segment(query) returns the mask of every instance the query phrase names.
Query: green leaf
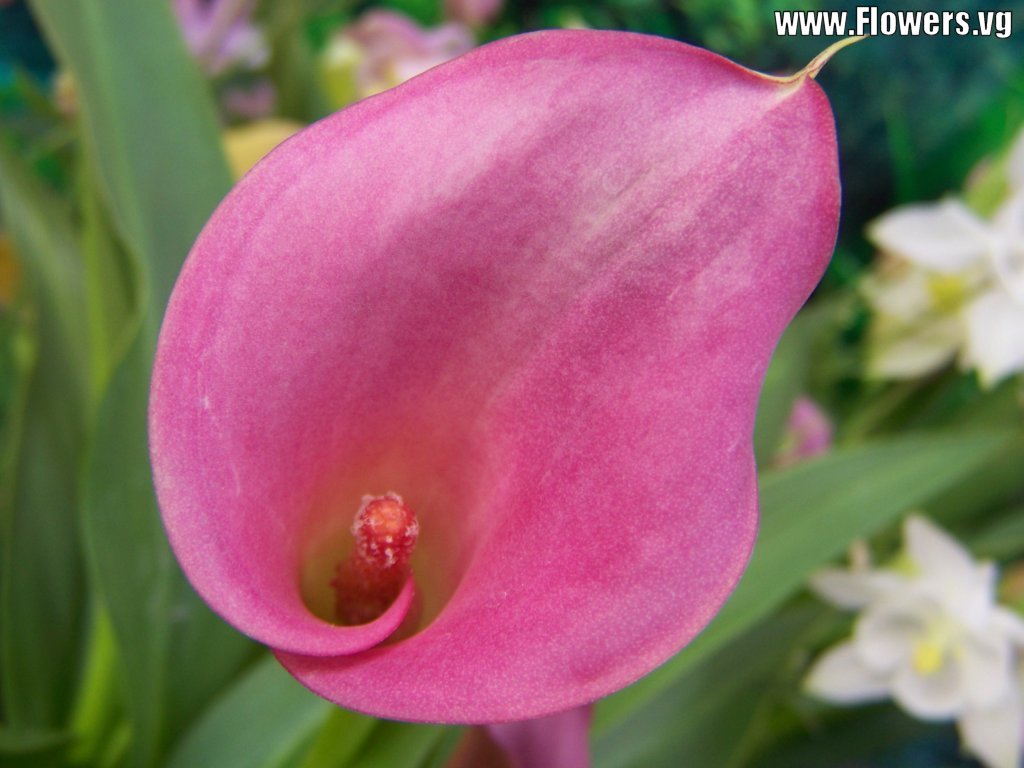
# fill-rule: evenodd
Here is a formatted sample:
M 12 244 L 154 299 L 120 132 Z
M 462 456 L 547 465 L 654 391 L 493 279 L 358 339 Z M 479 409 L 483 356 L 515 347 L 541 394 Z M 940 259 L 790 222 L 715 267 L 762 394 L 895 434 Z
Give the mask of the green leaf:
M 168 3 L 140 3 L 133 0 L 34 0 L 32 7 L 55 51 L 74 77 L 78 92 L 86 150 L 117 232 L 140 274 L 132 286 L 140 293 L 128 304 L 140 310 L 139 328 L 109 380 L 97 414 L 96 432 L 85 474 L 85 537 L 90 561 L 111 620 L 121 660 L 131 727 L 131 766 L 148 766 L 157 762 L 169 733 L 177 733 L 249 657 L 253 645 L 215 618 L 188 587 L 172 557 L 163 532 L 151 484 L 146 435 L 148 388 L 157 327 L 169 293 L 192 241 L 230 184 L 212 102 L 205 82 L 189 58 Z
M 465 728 L 449 728 L 440 739 L 426 760 L 421 764 L 421 768 L 446 768 L 457 751 L 465 735 Z
M 680 765 L 680 755 L 686 755 L 686 765 L 722 767 L 732 765 L 747 748 L 747 737 L 753 736 L 760 713 L 774 690 L 773 686 L 784 673 L 786 657 L 792 650 L 795 641 L 818 614 L 805 608 L 786 611 L 706 657 L 702 664 L 694 665 L 668 688 L 630 715 L 603 732 L 593 743 L 594 768 L 675 768 Z
M 26 319 L 23 311 L 0 307 L 0 508 L 1 532 L 8 518 L 12 502 L 18 449 L 21 439 L 23 422 L 27 405 L 28 387 L 37 354 L 34 337 L 26 327 Z M 0 542 L 5 541 L 0 533 Z
M 735 592 L 712 623 L 690 645 L 653 674 L 598 704 L 595 726 L 598 734 L 673 683 L 697 662 L 762 619 L 802 588 L 809 574 L 840 554 L 855 538 L 867 536 L 896 520 L 899 516 L 967 478 L 1014 439 L 1014 430 L 972 434 L 955 433 L 905 437 L 838 450 L 820 459 L 783 471 L 765 473 L 761 481 L 761 529 L 750 565 Z
M 939 723 L 917 720 L 889 703 L 829 713 L 827 724 L 818 722 L 812 732 L 805 727 L 782 743 L 774 746 L 769 752 L 756 755 L 755 768 L 821 768 L 825 766 L 922 766 L 938 768 L 958 768 L 980 764 L 966 759 L 957 759 L 959 741 L 954 722 Z
M 170 598 L 175 567 L 159 519 L 148 469 L 145 417 L 149 348 L 140 334 L 113 376 L 99 412 L 94 442 L 86 469 L 84 540 L 103 600 L 109 611 L 123 669 L 136 765 L 145 765 L 154 760 L 162 742 L 168 651 L 170 640 Z M 192 673 L 177 677 L 179 685 L 187 685 Z
M 94 603 L 88 641 L 85 647 L 85 659 L 82 672 L 82 680 L 70 721 L 70 730 L 74 738 L 74 743 L 70 753 L 70 762 L 81 765 L 95 765 L 98 757 L 108 746 L 117 727 L 119 681 L 117 677 L 117 653 L 112 629 L 109 618 L 100 605 Z
M 766 373 L 758 406 L 754 435 L 755 455 L 759 465 L 766 465 L 776 454 L 783 436 L 787 422 L 795 401 L 804 389 L 810 353 L 811 329 L 817 322 L 820 313 L 806 312 L 800 314 L 788 328 L 779 342 Z
M 1001 514 L 998 519 L 987 526 L 978 534 L 969 538 L 970 549 L 977 557 L 1006 560 L 1024 555 L 1024 507 L 1017 507 Z
M 172 736 L 184 729 L 242 668 L 260 652 L 260 646 L 239 633 L 212 612 L 186 581 L 173 558 L 169 560 L 172 570 L 170 600 L 166 620 L 170 626 L 170 643 L 167 655 L 167 666 L 170 676 L 168 684 L 166 718 L 168 731 Z M 187 674 L 183 676 L 176 675 L 176 670 L 186 670 Z
M 0 520 L 0 539 L 3 548 L 0 575 L 0 677 L 6 717 L 14 726 L 59 727 L 65 719 L 75 679 L 83 613 L 83 569 L 76 537 L 79 499 L 77 485 L 84 439 L 86 365 L 82 332 L 84 313 L 81 265 L 66 207 L 25 168 L 0 135 L 0 202 L 27 280 L 37 356 L 29 378 L 11 482 L 14 487 L 6 489 Z
M 950 525 L 962 520 L 968 523 L 973 516 L 999 509 L 1020 499 L 1022 490 L 1021 469 L 1024 464 L 1024 433 L 1018 433 L 1017 437 L 1006 444 L 968 478 L 928 505 L 928 513 L 943 524 Z
M 88 459 L 85 500 L 85 540 L 92 565 L 109 611 L 121 658 L 133 731 L 134 763 L 148 765 L 159 755 L 165 738 L 183 727 L 236 671 L 251 653 L 252 644 L 213 615 L 185 582 L 172 555 L 164 533 L 151 484 L 146 437 L 146 408 L 151 355 L 144 336 L 140 334 L 113 376 L 100 409 L 93 448 Z
M 453 728 L 446 726 L 382 721 L 372 732 L 371 737 L 355 759 L 345 768 L 419 768 L 429 760 L 434 752 Z
M 166 768 L 193 768 L 197 766 L 216 766 L 220 768 L 268 768 L 283 765 L 290 755 L 323 724 L 331 709 L 331 705 L 312 694 L 291 677 L 273 657 L 267 656 L 236 681 L 204 714 L 188 732 L 172 754 Z
M 51 44 L 75 78 L 88 149 L 93 155 L 101 184 L 118 230 L 132 251 L 143 259 L 154 308 L 163 309 L 184 258 L 200 228 L 231 184 L 220 141 L 215 109 L 206 83 L 189 57 L 169 3 L 128 0 L 35 0 L 30 4 Z
M 88 314 L 89 348 L 91 355 L 91 401 L 98 403 L 113 371 L 138 329 L 141 309 L 138 305 L 140 293 L 138 284 L 142 268 L 121 245 L 102 200 L 98 193 L 92 158 L 87 152 L 81 152 L 79 158 L 77 190 L 82 219 L 81 247 L 85 264 Z
M 71 740 L 70 734 L 60 731 L 38 730 L 33 729 L 25 730 L 0 726 L 0 763 L 8 768 L 19 768 L 23 767 L 42 768 L 56 767 L 63 764 L 63 755 Z
M 326 722 L 317 735 L 311 748 L 301 763 L 301 768 L 345 768 L 365 744 L 378 721 L 373 718 L 335 707 L 331 712 Z
M 68 743 L 70 735 L 64 732 L 58 731 L 24 730 L 0 726 L 0 754 L 5 755 L 24 754 L 47 751 L 62 747 Z

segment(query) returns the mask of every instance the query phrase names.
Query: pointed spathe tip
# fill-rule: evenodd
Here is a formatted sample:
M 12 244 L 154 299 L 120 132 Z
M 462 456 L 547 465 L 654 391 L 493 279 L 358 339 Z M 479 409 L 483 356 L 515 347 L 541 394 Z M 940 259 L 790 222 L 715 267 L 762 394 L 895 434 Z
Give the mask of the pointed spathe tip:
M 834 42 L 812 59 L 804 68 L 793 74 L 781 76 L 767 75 L 762 76 L 781 84 L 798 84 L 807 79 L 814 79 L 825 65 L 838 51 L 869 36 L 867 35 L 857 35 L 843 38 Z
M 805 78 L 803 77 L 815 78 L 828 61 L 839 51 L 847 47 L 868 37 L 868 35 L 857 35 L 838 40 L 827 47 L 813 59 L 799 72 L 793 76 L 794 79 Z

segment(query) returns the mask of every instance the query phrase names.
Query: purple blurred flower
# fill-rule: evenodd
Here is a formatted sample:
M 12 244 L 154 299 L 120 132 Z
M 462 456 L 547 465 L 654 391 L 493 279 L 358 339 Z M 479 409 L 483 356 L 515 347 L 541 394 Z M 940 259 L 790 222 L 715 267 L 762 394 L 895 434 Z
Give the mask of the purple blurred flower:
M 232 68 L 255 69 L 265 65 L 270 55 L 262 32 L 250 21 L 255 0 L 173 0 L 173 8 L 178 19 L 188 48 L 210 75 L 218 75 Z
M 475 728 L 468 732 L 461 746 L 447 764 L 447 768 L 528 768 L 541 765 L 556 765 L 560 768 L 590 768 L 591 762 L 588 734 L 592 715 L 592 705 L 584 705 L 570 710 L 530 720 L 493 724 Z
M 803 396 L 796 399 L 788 420 L 781 446 L 774 460 L 775 466 L 780 468 L 790 466 L 825 453 L 832 446 L 833 430 L 831 421 L 821 408 L 809 397 Z
M 546 759 L 564 768 L 588 768 L 590 761 L 588 734 L 593 707 L 587 705 L 545 717 L 526 721 L 494 724 L 487 727 L 491 736 L 502 748 L 514 768 L 526 768 L 543 764 Z

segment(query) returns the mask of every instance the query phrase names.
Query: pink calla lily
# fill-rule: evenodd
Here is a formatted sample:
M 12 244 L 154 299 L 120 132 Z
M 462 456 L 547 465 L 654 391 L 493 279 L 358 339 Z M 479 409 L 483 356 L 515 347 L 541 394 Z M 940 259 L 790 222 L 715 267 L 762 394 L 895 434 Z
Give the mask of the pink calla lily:
M 489 735 L 501 748 L 513 768 L 529 768 L 546 764 L 556 765 L 562 768 L 589 768 L 591 764 L 588 735 L 591 719 L 591 707 L 586 706 L 528 721 L 495 724 L 488 727 Z
M 194 587 L 228 622 L 267 645 L 303 684 L 338 704 L 380 716 L 418 721 L 489 722 L 525 719 L 571 709 L 629 684 L 673 655 L 709 623 L 745 568 L 758 523 L 751 433 L 760 384 L 774 344 L 827 265 L 836 232 L 839 198 L 834 126 L 827 100 L 807 71 L 787 80 L 758 75 L 705 51 L 668 40 L 623 33 L 560 30 L 510 38 L 482 48 L 305 129 L 269 155 L 226 198 L 198 239 L 175 289 L 161 334 L 152 387 L 150 438 L 156 486 L 170 542 Z M 332 577 L 354 545 L 348 530 L 364 496 L 398 493 L 418 514 L 419 536 L 410 579 L 387 612 L 367 624 L 343 627 L 332 621 Z
M 592 717 L 592 707 L 588 705 L 539 718 L 523 721 L 490 724 L 469 729 L 455 753 L 446 764 L 446 768 L 532 768 L 545 765 L 557 766 L 561 768 L 590 768 L 589 730 Z

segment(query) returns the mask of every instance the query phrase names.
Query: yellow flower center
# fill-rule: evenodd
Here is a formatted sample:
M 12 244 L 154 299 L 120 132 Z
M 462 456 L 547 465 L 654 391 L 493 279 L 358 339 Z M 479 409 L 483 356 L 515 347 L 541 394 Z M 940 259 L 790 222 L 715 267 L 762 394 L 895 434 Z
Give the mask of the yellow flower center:
M 930 635 L 915 643 L 912 655 L 912 664 L 915 671 L 922 676 L 932 675 L 942 667 L 946 649 L 943 639 Z
M 928 276 L 927 281 L 928 290 L 935 310 L 942 314 L 954 312 L 959 309 L 967 298 L 967 287 L 966 282 L 961 276 L 955 275 L 932 274 Z
M 940 671 L 950 657 L 958 656 L 962 649 L 962 628 L 946 616 L 930 623 L 925 632 L 914 642 L 911 655 L 911 663 L 914 671 L 923 676 L 933 675 Z

